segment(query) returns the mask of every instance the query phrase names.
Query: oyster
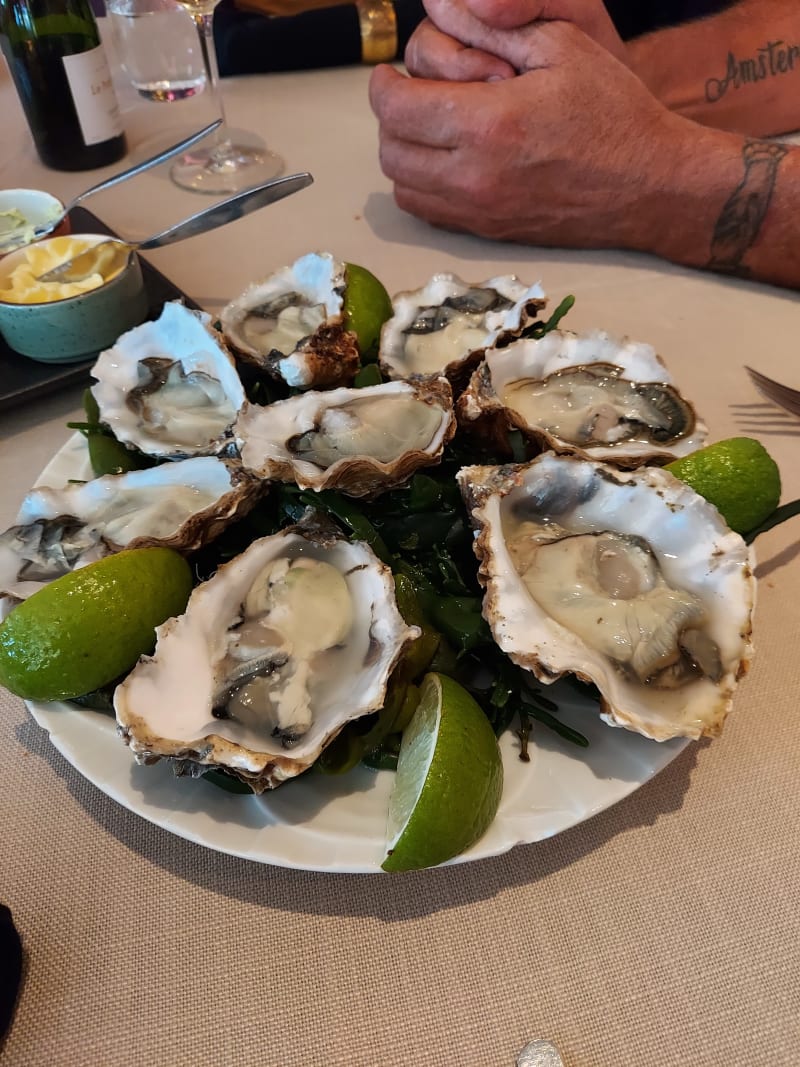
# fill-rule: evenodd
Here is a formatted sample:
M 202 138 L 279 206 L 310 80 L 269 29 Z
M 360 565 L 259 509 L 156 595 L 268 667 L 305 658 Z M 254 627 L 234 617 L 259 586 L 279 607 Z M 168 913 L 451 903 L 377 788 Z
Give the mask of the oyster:
M 454 273 L 435 274 L 420 290 L 401 292 L 393 298 L 394 315 L 383 325 L 380 347 L 380 365 L 386 375 L 394 379 L 443 374 L 455 383 L 462 382 L 481 357 L 483 349 L 497 342 L 518 335 L 522 329 L 536 318 L 547 300 L 539 284 L 527 288 L 515 276 L 498 276 L 476 284 L 466 283 Z
M 450 386 L 445 378 L 414 382 L 393 382 L 361 389 L 339 389 L 326 392 L 309 392 L 263 407 L 246 405 L 236 424 L 235 432 L 244 465 L 263 477 L 294 482 L 302 488 L 325 489 L 334 487 L 356 497 L 372 495 L 405 482 L 418 468 L 437 462 L 456 428 Z
M 502 349 L 489 349 L 458 401 L 459 424 L 490 437 L 498 447 L 507 447 L 508 429 L 518 429 L 541 450 L 554 449 L 633 468 L 647 462 L 665 463 L 696 450 L 703 445 L 708 432 L 690 405 L 671 384 L 671 377 L 651 345 L 627 340 L 620 341 L 600 330 L 581 335 L 554 330 L 539 339 L 514 340 Z
M 349 384 L 359 369 L 360 361 L 356 334 L 344 328 L 343 314 L 345 282 L 345 265 L 328 253 L 309 253 L 260 282 L 253 284 L 222 310 L 220 317 L 223 333 L 242 358 L 291 386 L 302 389 L 330 387 Z
M 602 718 L 657 740 L 718 734 L 730 708 L 737 681 L 747 669 L 751 656 L 751 618 L 755 595 L 751 553 L 739 535 L 729 530 L 715 508 L 669 473 L 656 467 L 624 472 L 599 463 L 546 453 L 525 466 L 463 468 L 457 477 L 478 532 L 476 547 L 485 594 L 483 612 L 501 649 L 547 684 L 568 673 L 594 683 L 602 695 Z
M 165 546 L 191 552 L 214 539 L 226 525 L 247 512 L 262 492 L 262 483 L 237 463 L 213 457 L 200 457 L 118 475 L 110 475 L 60 488 L 37 487 L 27 494 L 19 511 L 16 524 L 0 535 L 0 593 L 24 599 L 48 582 L 80 566 L 125 547 Z
M 185 614 L 158 627 L 155 655 L 143 658 L 114 694 L 119 732 L 141 763 L 165 757 L 176 760 L 179 771 L 200 774 L 213 767 L 222 768 L 261 792 L 305 771 L 348 722 L 383 707 L 388 677 L 405 647 L 419 636 L 419 628 L 406 626 L 396 606 L 392 574 L 364 542 L 348 542 L 333 528 L 309 521 L 257 541 L 192 592 Z
M 210 325 L 210 315 L 193 311 L 177 301 L 166 303 L 158 320 L 144 323 L 122 335 L 115 345 L 101 353 L 91 372 L 96 381 L 91 390 L 97 403 L 102 421 L 109 426 L 119 440 L 152 456 L 169 459 L 218 454 L 230 445 L 230 428 L 244 401 L 244 391 L 233 360 Z

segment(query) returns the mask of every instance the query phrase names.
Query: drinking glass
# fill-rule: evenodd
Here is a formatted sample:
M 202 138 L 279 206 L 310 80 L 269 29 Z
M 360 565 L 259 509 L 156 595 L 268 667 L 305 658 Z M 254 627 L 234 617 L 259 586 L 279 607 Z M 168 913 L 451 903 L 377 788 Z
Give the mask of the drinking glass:
M 147 100 L 165 102 L 185 99 L 202 91 L 206 82 L 205 66 L 195 31 L 177 0 L 106 0 L 106 8 L 118 58 L 138 93 Z
M 216 141 L 210 148 L 191 151 L 178 159 L 171 169 L 171 178 L 178 185 L 185 188 L 211 194 L 236 192 L 249 186 L 262 183 L 280 174 L 283 169 L 283 160 L 275 153 L 232 143 L 227 129 L 221 92 L 213 33 L 213 12 L 219 0 L 177 0 L 193 19 L 198 33 L 208 84 L 222 120 L 216 134 Z

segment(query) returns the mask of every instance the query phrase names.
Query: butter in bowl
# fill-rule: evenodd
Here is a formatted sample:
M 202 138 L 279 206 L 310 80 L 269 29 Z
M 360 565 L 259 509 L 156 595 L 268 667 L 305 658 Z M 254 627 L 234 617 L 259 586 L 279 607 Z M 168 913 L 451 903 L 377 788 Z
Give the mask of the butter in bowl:
M 41 276 L 93 245 L 109 239 L 104 235 L 79 234 L 49 238 L 24 247 L 0 259 L 0 333 L 11 348 L 20 354 L 42 362 L 65 363 L 78 361 L 112 344 L 120 334 L 144 321 L 149 311 L 139 258 L 133 252 L 121 268 L 106 276 L 98 273 L 80 282 L 40 282 Z
M 39 239 L 37 233 L 44 231 L 49 234 L 51 229 L 53 236 L 67 234 L 70 230 L 69 219 L 64 216 L 64 206 L 58 198 L 44 191 L 32 189 L 1 189 L 0 194 L 0 257 L 19 248 L 26 246 Z

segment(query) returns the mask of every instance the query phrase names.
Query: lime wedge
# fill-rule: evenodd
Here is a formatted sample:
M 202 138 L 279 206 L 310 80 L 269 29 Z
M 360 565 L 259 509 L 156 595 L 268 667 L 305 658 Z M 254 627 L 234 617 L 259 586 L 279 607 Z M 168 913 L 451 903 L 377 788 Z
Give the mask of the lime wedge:
M 392 302 L 386 289 L 376 276 L 365 268 L 356 264 L 346 263 L 346 285 L 344 299 L 344 327 L 356 334 L 359 351 L 363 362 L 374 360 L 377 356 L 382 325 L 393 315 Z
M 104 686 L 132 667 L 141 654 L 151 652 L 155 644 L 155 627 L 184 610 L 192 587 L 192 571 L 185 559 L 170 548 L 150 547 L 122 551 L 98 560 L 54 580 L 11 611 L 0 627 L 0 683 L 23 698 L 48 701 L 73 698 Z
M 750 437 L 736 437 L 723 440 L 694 452 L 667 465 L 666 469 L 683 481 L 716 507 L 732 530 L 742 533 L 752 530 L 766 520 L 777 507 L 781 493 L 781 482 L 779 470 L 775 462 L 760 442 Z
M 419 705 L 403 736 L 394 788 L 390 798 L 387 835 L 387 854 L 382 864 L 384 871 L 402 871 L 435 866 L 463 852 L 481 838 L 495 818 L 502 792 L 503 768 L 497 741 L 486 717 L 469 693 L 448 676 L 429 673 L 422 682 Z

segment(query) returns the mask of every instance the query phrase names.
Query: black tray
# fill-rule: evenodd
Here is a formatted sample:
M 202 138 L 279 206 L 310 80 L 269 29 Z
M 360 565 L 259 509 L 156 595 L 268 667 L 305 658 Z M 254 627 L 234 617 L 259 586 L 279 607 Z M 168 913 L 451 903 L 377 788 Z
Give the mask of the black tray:
M 42 363 L 23 356 L 12 349 L 0 337 L 0 411 L 72 385 L 88 384 L 90 377 L 89 372 L 96 359 L 98 352 L 77 363 Z M 181 299 L 189 307 L 196 309 L 200 306 L 189 298 L 158 270 L 142 258 L 141 262 L 144 285 L 149 298 L 148 318 L 159 316 L 164 303 L 170 300 Z M 92 212 L 77 206 L 69 214 L 72 231 L 76 233 L 99 233 L 118 236 Z

